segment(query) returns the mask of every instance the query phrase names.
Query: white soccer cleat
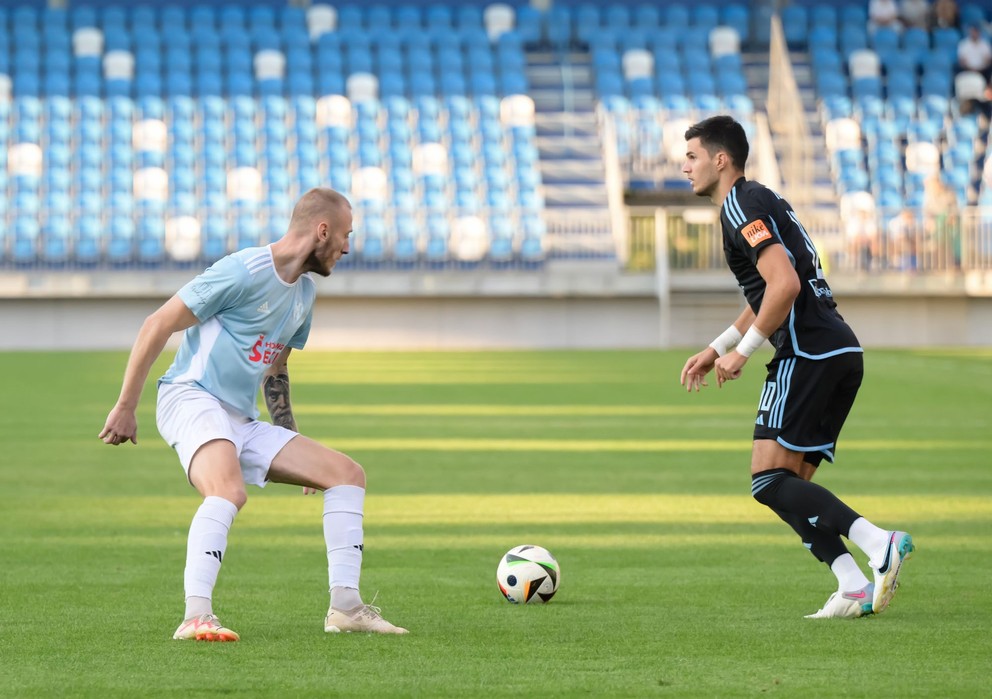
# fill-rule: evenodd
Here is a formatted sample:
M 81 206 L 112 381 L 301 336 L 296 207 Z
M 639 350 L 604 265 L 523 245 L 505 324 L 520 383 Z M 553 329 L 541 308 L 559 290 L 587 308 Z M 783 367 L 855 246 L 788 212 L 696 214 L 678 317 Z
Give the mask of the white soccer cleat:
M 874 584 L 870 583 L 860 590 L 852 592 L 836 591 L 828 599 L 824 607 L 815 613 L 804 617 L 811 619 L 838 618 L 855 618 L 872 614 L 872 602 L 874 590 Z
M 380 609 L 371 605 L 363 605 L 354 610 L 344 611 L 332 608 L 325 619 L 325 632 L 332 633 L 342 633 L 359 632 L 389 634 L 404 634 L 409 633 L 407 629 L 394 625 L 382 618 Z
M 234 631 L 222 626 L 218 618 L 212 614 L 203 614 L 203 615 L 185 620 L 178 628 L 172 638 L 176 640 L 191 640 L 221 642 L 229 642 L 241 640 L 239 635 Z
M 875 582 L 875 587 L 872 607 L 874 614 L 879 614 L 887 608 L 893 596 L 898 585 L 898 578 L 903 562 L 908 559 L 915 549 L 912 538 L 908 533 L 900 531 L 892 531 L 890 535 L 884 559 L 882 563 L 877 569 L 873 567 Z

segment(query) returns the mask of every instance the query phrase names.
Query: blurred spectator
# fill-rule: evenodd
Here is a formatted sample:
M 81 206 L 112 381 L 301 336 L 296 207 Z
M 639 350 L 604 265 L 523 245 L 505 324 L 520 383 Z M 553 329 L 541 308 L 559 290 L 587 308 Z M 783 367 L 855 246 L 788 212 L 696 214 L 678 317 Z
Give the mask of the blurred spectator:
M 984 116 L 987 124 L 992 120 L 992 85 L 989 84 L 987 79 L 987 83 L 981 98 L 977 99 L 966 99 L 961 101 L 960 108 L 961 114 L 970 114 L 976 112 Z M 988 160 L 992 163 L 992 157 Z
M 914 27 L 929 30 L 930 26 L 930 21 L 931 9 L 929 0 L 901 0 L 899 15 L 902 22 L 906 27 Z
M 904 208 L 899 214 L 891 219 L 886 228 L 886 242 L 885 259 L 888 267 L 900 270 L 915 270 L 917 266 L 916 253 L 916 242 L 919 226 L 916 215 L 912 208 Z
M 992 70 L 992 46 L 982 34 L 979 25 L 973 25 L 968 28 L 968 34 L 959 42 L 957 54 L 958 58 L 959 70 L 975 71 L 982 74 L 988 82 Z
M 864 208 L 856 208 L 851 213 L 845 224 L 848 247 L 848 259 L 853 261 L 856 268 L 862 270 L 870 270 L 877 267 L 879 249 L 878 228 L 874 211 Z
M 935 172 L 924 183 L 924 194 L 923 211 L 929 257 L 937 266 L 948 265 L 952 261 L 956 267 L 960 262 L 960 238 L 957 195 L 951 187 L 943 181 L 939 173 Z
M 956 0 L 935 0 L 932 17 L 931 28 L 959 28 L 959 10 Z
M 887 27 L 899 31 L 903 27 L 899 18 L 899 10 L 896 0 L 871 0 L 868 8 L 869 30 L 874 30 L 883 27 Z

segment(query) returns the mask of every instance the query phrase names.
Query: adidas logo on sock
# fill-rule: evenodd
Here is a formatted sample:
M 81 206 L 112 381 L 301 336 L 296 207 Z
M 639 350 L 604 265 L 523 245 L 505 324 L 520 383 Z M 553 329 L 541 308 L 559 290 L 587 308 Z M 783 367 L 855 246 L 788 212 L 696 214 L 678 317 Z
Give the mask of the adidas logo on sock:
M 357 549 L 361 552 L 365 551 L 364 550 L 364 548 L 363 544 L 358 544 L 360 545 L 353 545 L 353 547 Z
M 215 558 L 220 562 L 222 562 L 223 552 L 218 550 L 212 551 L 206 551 L 205 554 L 211 556 Z

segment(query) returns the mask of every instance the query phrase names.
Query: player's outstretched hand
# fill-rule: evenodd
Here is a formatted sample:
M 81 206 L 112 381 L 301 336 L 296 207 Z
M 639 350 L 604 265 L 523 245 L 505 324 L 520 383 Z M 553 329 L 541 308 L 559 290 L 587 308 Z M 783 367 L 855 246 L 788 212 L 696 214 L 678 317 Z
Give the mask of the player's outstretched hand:
M 134 411 L 115 406 L 108 416 L 104 427 L 97 437 L 105 443 L 112 445 L 119 445 L 130 441 L 137 445 L 137 425 Z
M 316 494 L 322 491 L 317 488 L 309 487 L 304 485 L 303 490 L 304 495 Z
M 705 379 L 705 375 L 713 369 L 714 363 L 718 356 L 715 350 L 711 346 L 689 358 L 686 362 L 682 370 L 680 378 L 680 382 L 686 389 L 688 393 L 695 389 L 698 392 L 701 388 L 708 385 Z
M 715 365 L 718 387 L 722 387 L 725 382 L 738 379 L 741 376 L 743 367 L 748 359 L 736 351 L 732 351 L 716 360 Z

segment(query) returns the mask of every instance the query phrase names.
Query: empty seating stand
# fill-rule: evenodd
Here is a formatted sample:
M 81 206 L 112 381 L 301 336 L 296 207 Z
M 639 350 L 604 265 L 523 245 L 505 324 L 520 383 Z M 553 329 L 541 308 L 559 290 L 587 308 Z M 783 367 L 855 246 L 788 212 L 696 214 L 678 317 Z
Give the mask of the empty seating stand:
M 85 1 L 57 9 L 30 2 L 0 9 L 0 189 L 10 203 L 0 215 L 0 265 L 154 267 L 208 262 L 238 248 L 275 241 L 284 231 L 297 196 L 315 186 L 332 186 L 354 201 L 358 244 L 346 264 L 373 266 L 400 264 L 475 265 L 488 263 L 492 241 L 494 264 L 539 259 L 523 230 L 537 231 L 544 204 L 533 131 L 504 121 L 502 100 L 528 91 L 524 45 L 544 23 L 544 15 L 509 5 L 509 22 L 487 16 L 488 4 L 441 3 L 315 4 L 306 9 L 281 2 L 202 3 L 178 1 L 167 6 Z

